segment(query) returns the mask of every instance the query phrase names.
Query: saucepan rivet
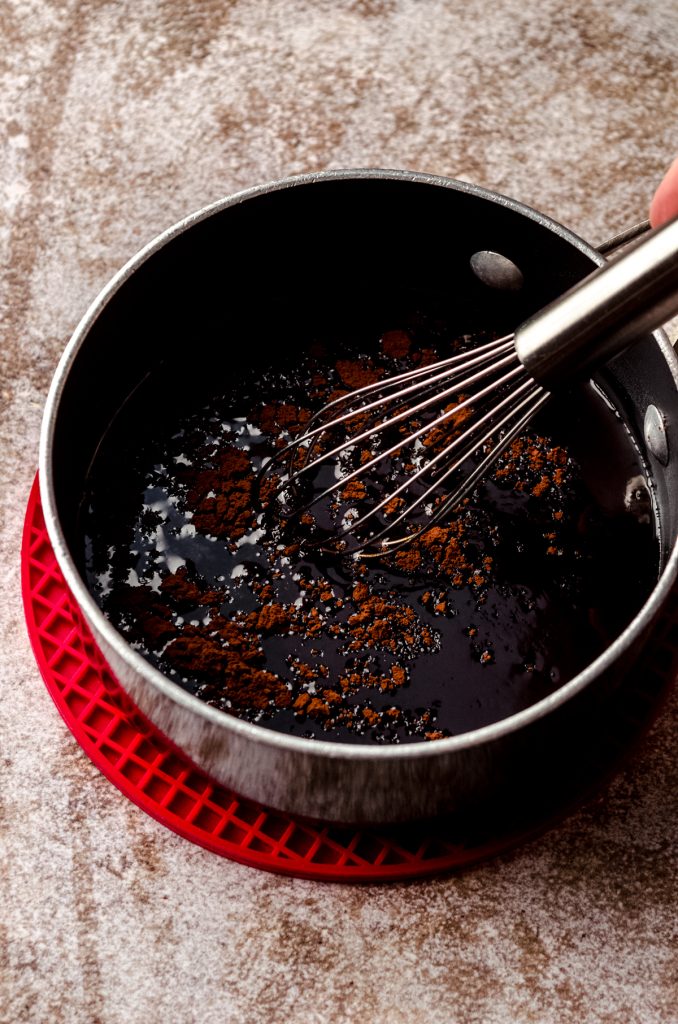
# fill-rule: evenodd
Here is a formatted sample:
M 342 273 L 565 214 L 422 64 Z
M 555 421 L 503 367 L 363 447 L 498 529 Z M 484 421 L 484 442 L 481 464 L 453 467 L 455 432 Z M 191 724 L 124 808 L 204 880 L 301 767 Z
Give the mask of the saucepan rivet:
M 471 269 L 481 282 L 490 287 L 502 290 L 516 291 L 523 287 L 524 279 L 523 274 L 512 260 L 494 251 L 483 250 L 473 254 L 470 259 Z
M 669 451 L 665 420 L 664 415 L 652 404 L 647 407 L 644 420 L 644 435 L 647 446 L 652 455 L 663 465 L 667 465 L 669 458 Z

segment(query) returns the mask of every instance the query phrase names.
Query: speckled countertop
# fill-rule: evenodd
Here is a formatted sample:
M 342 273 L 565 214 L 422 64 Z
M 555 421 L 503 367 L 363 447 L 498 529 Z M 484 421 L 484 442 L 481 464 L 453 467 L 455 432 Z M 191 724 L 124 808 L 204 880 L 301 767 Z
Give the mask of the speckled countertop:
M 482 1022 L 658 1024 L 678 1020 L 676 931 L 678 704 L 675 694 L 636 758 L 601 796 L 541 839 L 475 869 L 440 879 L 385 887 L 346 887 L 276 878 L 218 858 L 174 836 L 133 806 L 97 772 L 64 727 L 41 681 L 26 638 L 19 592 L 19 547 L 23 513 L 35 468 L 42 405 L 56 361 L 80 315 L 109 276 L 144 242 L 185 214 L 229 192 L 279 176 L 326 167 L 383 166 L 426 170 L 476 181 L 535 206 L 595 241 L 641 218 L 664 168 L 678 147 L 678 10 L 673 0 L 321 0 L 5 0 L 0 5 L 1 211 L 0 477 L 2 481 L 0 647 L 0 1020 L 4 1023 L 220 1022 Z

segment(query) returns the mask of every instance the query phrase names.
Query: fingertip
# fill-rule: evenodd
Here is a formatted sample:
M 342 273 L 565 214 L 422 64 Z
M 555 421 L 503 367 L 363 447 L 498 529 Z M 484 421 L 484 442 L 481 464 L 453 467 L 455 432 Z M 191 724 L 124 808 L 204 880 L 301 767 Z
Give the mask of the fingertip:
M 676 158 L 669 168 L 656 191 L 650 205 L 649 218 L 652 227 L 657 227 L 678 215 L 678 158 Z

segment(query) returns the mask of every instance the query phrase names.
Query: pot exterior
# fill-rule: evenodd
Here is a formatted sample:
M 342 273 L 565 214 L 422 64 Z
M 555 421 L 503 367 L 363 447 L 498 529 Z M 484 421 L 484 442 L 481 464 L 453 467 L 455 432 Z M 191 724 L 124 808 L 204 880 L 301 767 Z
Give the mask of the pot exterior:
M 577 778 L 583 761 L 607 730 L 608 699 L 627 672 L 632 670 L 650 631 L 650 626 L 639 635 L 622 660 L 616 660 L 575 697 L 534 722 L 499 738 L 458 749 L 439 749 L 426 758 L 375 759 L 367 753 L 364 757 L 346 756 L 343 744 L 334 744 L 330 754 L 309 741 L 302 750 L 268 744 L 265 730 L 260 742 L 233 730 L 227 716 L 220 722 L 209 721 L 155 688 L 109 645 L 93 620 L 88 622 L 112 671 L 144 717 L 215 781 L 270 808 L 328 822 L 358 825 L 395 823 L 470 812 L 519 797 L 522 803 L 549 805 L 554 783 L 566 776 Z

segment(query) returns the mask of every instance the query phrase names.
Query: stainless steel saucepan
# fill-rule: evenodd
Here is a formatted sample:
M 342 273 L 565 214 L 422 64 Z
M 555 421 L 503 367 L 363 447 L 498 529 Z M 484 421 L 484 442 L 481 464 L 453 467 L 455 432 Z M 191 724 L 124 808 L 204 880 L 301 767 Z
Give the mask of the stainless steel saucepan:
M 423 174 L 392 171 L 357 170 L 320 173 L 277 182 L 224 199 L 183 220 L 146 246 L 108 284 L 79 323 L 56 372 L 45 410 L 40 456 L 41 497 L 50 539 L 67 582 L 114 673 L 143 714 L 202 769 L 237 792 L 275 808 L 330 821 L 377 823 L 422 818 L 473 805 L 502 787 L 548 788 L 550 774 L 577 755 L 577 743 L 598 726 L 609 698 L 638 655 L 674 583 L 678 566 L 678 361 L 663 331 L 649 334 L 600 373 L 645 456 L 655 484 L 661 546 L 661 574 L 652 593 L 623 633 L 587 668 L 549 696 L 517 714 L 472 732 L 428 743 L 373 747 L 288 737 L 225 714 L 193 697 L 144 660 L 106 620 L 85 584 L 77 517 L 88 469 L 108 425 L 131 393 L 161 359 L 176 367 L 177 395 L 186 376 L 237 375 L 253 361 L 274 363 L 284 324 L 291 325 L 283 341 L 289 346 L 314 322 L 368 317 L 408 289 L 426 297 L 458 283 L 464 324 L 475 316 L 478 328 L 509 330 L 604 262 L 600 253 L 565 228 L 521 204 L 465 183 Z M 493 298 L 471 308 L 473 288 L 465 288 L 473 256 L 478 277 L 489 277 Z M 169 415 L 174 397 L 171 386 L 148 418 Z M 224 349 L 226 337 L 265 339 Z M 521 288 L 513 287 L 512 267 L 521 268 Z

